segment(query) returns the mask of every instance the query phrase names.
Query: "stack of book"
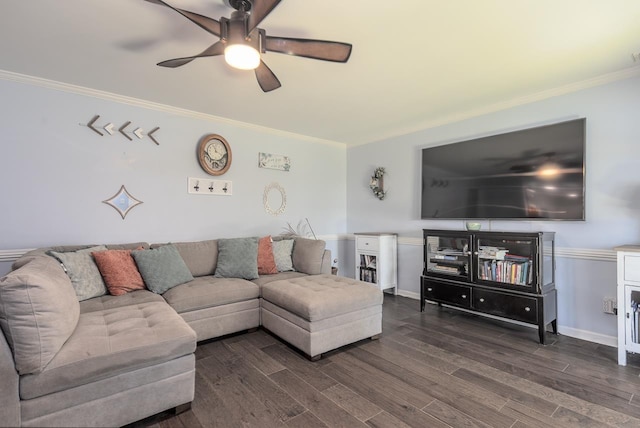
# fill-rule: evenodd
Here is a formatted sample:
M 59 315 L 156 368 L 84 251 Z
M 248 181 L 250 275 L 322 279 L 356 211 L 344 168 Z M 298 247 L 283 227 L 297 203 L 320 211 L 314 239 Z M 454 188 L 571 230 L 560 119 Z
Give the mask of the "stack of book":
M 478 251 L 478 257 L 483 258 L 499 260 L 504 260 L 509 250 L 504 248 L 497 247 L 491 246 L 479 246 Z
M 518 285 L 529 285 L 532 281 L 532 274 L 533 270 L 531 267 L 532 261 L 526 257 L 509 255 L 503 260 L 485 260 L 480 264 L 479 269 L 480 279 L 484 280 L 507 283 Z

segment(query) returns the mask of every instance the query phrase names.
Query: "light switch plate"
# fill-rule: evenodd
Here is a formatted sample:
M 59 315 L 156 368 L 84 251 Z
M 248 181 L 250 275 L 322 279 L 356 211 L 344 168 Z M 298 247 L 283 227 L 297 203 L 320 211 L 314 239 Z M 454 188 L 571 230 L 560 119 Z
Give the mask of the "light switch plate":
M 227 196 L 232 195 L 232 181 L 228 180 L 220 180 L 205 178 L 188 177 L 188 193 L 191 194 L 204 195 Z

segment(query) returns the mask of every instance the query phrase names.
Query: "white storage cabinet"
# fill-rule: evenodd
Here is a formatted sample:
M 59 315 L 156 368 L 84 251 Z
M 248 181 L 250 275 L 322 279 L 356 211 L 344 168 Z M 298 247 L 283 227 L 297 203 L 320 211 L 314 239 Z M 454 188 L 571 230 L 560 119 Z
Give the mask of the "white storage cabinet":
M 355 278 L 367 282 L 375 284 L 382 290 L 388 290 L 393 289 L 393 294 L 397 294 L 397 235 L 392 233 L 355 233 Z
M 640 325 L 640 245 L 626 245 L 615 248 L 617 255 L 617 295 L 618 317 L 618 363 L 625 366 L 627 362 L 627 352 L 640 353 L 640 335 L 639 331 Z

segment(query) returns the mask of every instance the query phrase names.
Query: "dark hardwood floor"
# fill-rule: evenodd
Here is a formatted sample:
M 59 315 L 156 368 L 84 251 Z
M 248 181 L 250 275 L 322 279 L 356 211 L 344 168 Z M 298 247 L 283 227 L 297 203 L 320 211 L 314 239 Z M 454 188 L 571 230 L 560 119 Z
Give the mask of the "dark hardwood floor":
M 387 294 L 383 308 L 383 333 L 378 341 L 365 340 L 327 354 L 318 362 L 311 362 L 267 332 L 262 330 L 198 344 L 196 388 L 192 409 L 179 415 L 161 414 L 136 423 L 132 427 L 287 427 L 470 427 L 640 427 L 640 359 L 633 355 L 627 367 L 617 366 L 615 348 L 547 333 L 547 346 L 539 345 L 537 330 L 430 305 L 420 314 L 418 301 Z

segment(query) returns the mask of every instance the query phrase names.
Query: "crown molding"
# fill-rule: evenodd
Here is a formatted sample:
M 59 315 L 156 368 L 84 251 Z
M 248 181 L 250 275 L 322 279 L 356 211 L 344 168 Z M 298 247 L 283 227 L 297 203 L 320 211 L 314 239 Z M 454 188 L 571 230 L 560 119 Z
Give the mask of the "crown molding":
M 429 121 L 391 133 L 385 134 L 375 140 L 357 144 L 350 144 L 350 148 L 398 137 L 437 127 L 459 122 L 477 117 L 524 105 L 583 90 L 623 80 L 640 76 L 640 66 L 636 65 L 625 69 L 561 86 L 508 100 L 453 114 Z
M 221 122 L 232 126 L 284 137 L 343 148 L 347 147 L 345 143 L 317 138 L 235 120 L 213 115 L 163 104 L 109 92 L 38 77 L 8 71 L 0 69 L 0 80 L 7 81 L 61 91 L 142 108 L 189 118 L 213 122 Z

